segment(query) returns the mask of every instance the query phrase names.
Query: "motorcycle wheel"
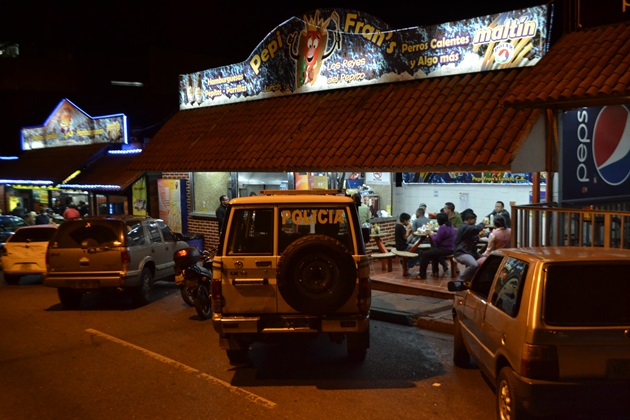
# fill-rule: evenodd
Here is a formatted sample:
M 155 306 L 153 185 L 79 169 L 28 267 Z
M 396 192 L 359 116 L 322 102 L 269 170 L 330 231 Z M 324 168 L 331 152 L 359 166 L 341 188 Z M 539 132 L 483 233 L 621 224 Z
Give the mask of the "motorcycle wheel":
M 196 311 L 200 318 L 204 320 L 208 319 L 212 317 L 212 312 L 211 301 L 209 293 L 209 289 L 208 285 L 204 284 L 200 284 L 197 290 L 197 294 L 194 302 Z
M 195 305 L 194 300 L 194 287 L 187 287 L 182 285 L 180 288 L 181 297 L 186 304 L 191 307 Z

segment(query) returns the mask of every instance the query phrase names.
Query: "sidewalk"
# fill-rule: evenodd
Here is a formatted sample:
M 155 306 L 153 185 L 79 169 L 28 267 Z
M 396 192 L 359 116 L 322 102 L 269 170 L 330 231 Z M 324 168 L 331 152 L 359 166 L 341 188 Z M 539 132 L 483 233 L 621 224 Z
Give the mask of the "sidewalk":
M 418 271 L 417 265 L 411 271 L 412 275 L 404 278 L 399 263 L 395 260 L 392 272 L 385 272 L 381 270 L 381 265 L 378 261 L 371 264 L 372 296 L 371 315 L 372 319 L 395 323 L 441 332 L 452 333 L 453 322 L 452 315 L 453 293 L 447 290 L 447 283 L 452 279 L 449 272 L 435 279 L 430 273 L 425 281 L 415 277 Z

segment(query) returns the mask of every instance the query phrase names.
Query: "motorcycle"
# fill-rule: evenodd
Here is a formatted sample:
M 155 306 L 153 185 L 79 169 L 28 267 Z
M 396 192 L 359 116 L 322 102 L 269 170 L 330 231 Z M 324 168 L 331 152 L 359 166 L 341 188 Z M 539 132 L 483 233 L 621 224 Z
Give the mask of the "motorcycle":
M 204 250 L 201 254 L 195 246 L 179 250 L 174 253 L 174 257 L 176 276 L 176 282 L 180 289 L 181 296 L 186 304 L 195 307 L 197 313 L 201 319 L 209 319 L 212 315 L 212 309 L 210 297 L 210 284 L 212 280 L 212 264 L 215 250 L 213 248 Z

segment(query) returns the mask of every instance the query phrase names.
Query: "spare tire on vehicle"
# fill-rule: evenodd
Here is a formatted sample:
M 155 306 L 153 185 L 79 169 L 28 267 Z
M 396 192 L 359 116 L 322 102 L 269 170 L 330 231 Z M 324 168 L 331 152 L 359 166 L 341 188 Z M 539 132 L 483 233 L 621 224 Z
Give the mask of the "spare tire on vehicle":
M 357 269 L 351 253 L 342 243 L 335 239 L 325 235 L 309 235 L 293 242 L 286 248 L 278 264 L 278 275 L 277 280 L 280 293 L 287 303 L 297 311 L 308 314 L 319 315 L 334 312 L 344 305 L 351 296 L 355 288 L 357 276 Z

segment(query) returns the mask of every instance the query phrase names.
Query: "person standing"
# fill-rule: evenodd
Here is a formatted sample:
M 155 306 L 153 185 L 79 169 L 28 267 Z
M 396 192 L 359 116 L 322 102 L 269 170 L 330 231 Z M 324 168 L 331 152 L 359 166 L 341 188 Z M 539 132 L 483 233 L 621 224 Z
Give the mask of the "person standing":
M 46 210 L 43 206 L 41 207 L 40 208 L 40 213 L 36 216 L 35 220 L 35 224 L 38 225 L 43 225 L 52 223 L 50 218 L 47 214 Z
M 74 203 L 70 203 L 62 215 L 65 220 L 68 220 L 77 219 L 81 217 L 81 215 L 77 209 L 76 205 Z
M 433 276 L 439 276 L 439 269 L 438 262 L 448 255 L 453 254 L 455 239 L 457 232 L 455 228 L 450 223 L 445 212 L 440 212 L 436 217 L 439 227 L 437 233 L 431 237 L 432 243 L 432 247 L 421 254 L 419 276 L 422 279 L 427 279 L 426 271 L 430 260 L 431 260 Z M 445 260 L 443 264 L 446 270 L 447 268 Z
M 509 211 L 505 210 L 505 206 L 503 201 L 498 201 L 495 203 L 495 207 L 493 211 L 486 216 L 486 217 L 490 218 L 494 218 L 500 215 L 504 218 L 506 228 L 510 229 L 511 225 L 511 221 Z
M 485 227 L 484 222 L 476 224 L 477 217 L 472 209 L 467 209 L 462 212 L 461 216 L 463 223 L 457 231 L 455 242 L 454 259 L 467 267 L 460 275 L 458 280 L 464 282 L 470 281 L 478 266 L 477 261 L 480 257 L 476 247 L 479 240 L 479 234 Z
M 356 193 L 351 196 L 357 208 L 357 212 L 359 217 L 360 226 L 370 222 L 370 211 L 367 206 L 363 204 L 361 194 Z
M 18 202 L 12 211 L 12 215 L 25 219 L 26 215 L 25 209 L 23 208 L 19 202 Z
M 463 223 L 462 217 L 461 217 L 459 213 L 455 211 L 455 205 L 451 202 L 446 202 L 444 206 L 443 210 L 448 216 L 450 222 L 455 229 L 459 229 L 459 228 Z
M 221 233 L 223 229 L 223 226 L 227 208 L 227 206 L 229 202 L 227 195 L 221 195 L 219 199 L 220 204 L 218 208 L 216 209 L 215 213 L 217 218 L 219 229 L 219 233 Z

